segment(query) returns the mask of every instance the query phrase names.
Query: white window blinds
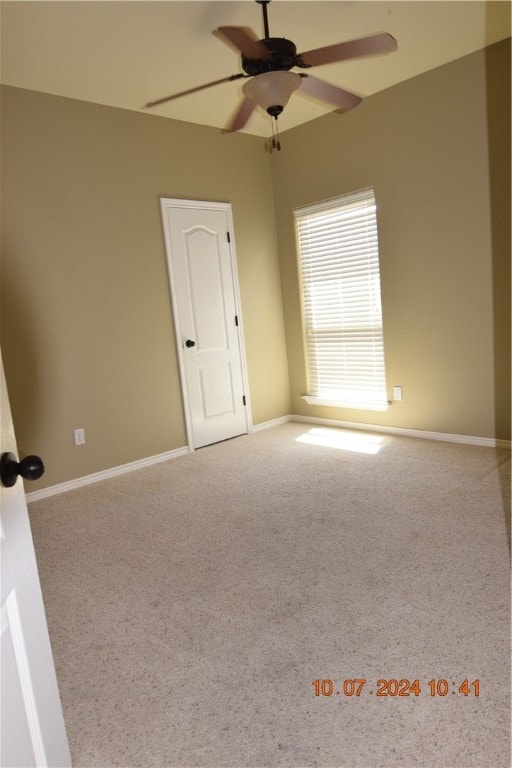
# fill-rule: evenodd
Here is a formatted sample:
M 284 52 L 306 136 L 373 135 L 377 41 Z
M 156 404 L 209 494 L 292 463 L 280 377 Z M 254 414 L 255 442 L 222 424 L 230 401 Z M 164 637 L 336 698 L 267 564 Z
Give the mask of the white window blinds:
M 295 210 L 295 215 L 303 296 L 303 307 L 309 382 L 308 402 L 383 411 L 387 406 L 380 286 L 379 261 L 375 196 L 371 189 Z

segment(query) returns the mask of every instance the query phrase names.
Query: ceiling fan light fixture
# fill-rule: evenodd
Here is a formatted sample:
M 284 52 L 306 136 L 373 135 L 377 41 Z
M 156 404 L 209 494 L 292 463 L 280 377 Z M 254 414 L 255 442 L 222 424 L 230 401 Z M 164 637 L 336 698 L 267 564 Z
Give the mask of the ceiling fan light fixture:
M 272 116 L 276 118 L 282 111 L 288 102 L 293 92 L 299 88 L 302 82 L 302 78 L 299 74 L 288 71 L 272 71 L 255 76 L 245 83 L 242 89 L 245 96 L 252 99 Z
M 397 42 L 389 33 L 383 32 L 299 53 L 294 42 L 285 38 L 271 36 L 268 27 L 267 6 L 271 0 L 255 0 L 262 7 L 264 27 L 264 38 L 260 40 L 250 27 L 232 26 L 222 26 L 212 32 L 215 36 L 241 54 L 242 72 L 178 92 L 146 103 L 144 107 L 154 107 L 222 83 L 244 78 L 246 82 L 242 89 L 244 96 L 225 130 L 231 133 L 244 128 L 259 105 L 274 119 L 271 123 L 273 132 L 272 145 L 279 149 L 277 118 L 282 112 L 293 92 L 302 86 L 301 95 L 311 96 L 335 108 L 346 111 L 357 106 L 361 100 L 359 96 L 308 74 L 299 74 L 290 71 L 293 67 L 306 68 L 345 61 L 377 54 L 389 53 L 397 49 Z

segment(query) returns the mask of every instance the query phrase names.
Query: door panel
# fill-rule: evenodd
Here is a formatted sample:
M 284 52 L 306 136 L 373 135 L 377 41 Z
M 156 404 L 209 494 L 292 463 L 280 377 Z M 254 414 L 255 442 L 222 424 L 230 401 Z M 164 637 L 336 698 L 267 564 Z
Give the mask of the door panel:
M 204 418 L 208 419 L 233 413 L 235 412 L 235 404 L 233 401 L 233 392 L 234 390 L 230 363 L 225 363 L 213 366 L 205 366 L 198 368 L 200 383 Z
M 198 352 L 210 352 L 227 349 L 227 325 L 226 310 L 223 299 L 224 293 L 221 269 L 222 254 L 220 252 L 217 234 L 206 229 L 195 227 L 189 232 L 184 232 L 184 246 L 187 263 L 194 337 Z
M 36 708 L 30 672 L 25 653 L 21 652 L 24 647 L 23 638 L 15 592 L 11 590 L 9 596 L 1 609 L 1 667 L 2 671 L 1 704 L 2 716 L 1 720 L 2 732 L 14 734 L 14 739 L 3 739 L 1 762 L 2 766 L 33 766 L 45 764 L 45 756 L 38 721 L 32 714 Z
M 163 199 L 161 202 L 181 373 L 184 402 L 190 445 L 195 448 L 248 432 L 250 419 L 249 414 L 235 255 L 233 249 L 232 227 L 230 206 L 225 204 Z

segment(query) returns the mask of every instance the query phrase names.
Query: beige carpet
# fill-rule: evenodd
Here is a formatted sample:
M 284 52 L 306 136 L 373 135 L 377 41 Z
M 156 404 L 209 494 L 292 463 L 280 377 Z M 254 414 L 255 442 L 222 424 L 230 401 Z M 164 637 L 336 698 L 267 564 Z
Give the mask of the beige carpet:
M 499 768 L 510 765 L 510 580 L 505 515 L 509 512 L 510 452 L 503 450 L 321 429 L 294 423 L 201 449 L 194 454 L 29 505 L 74 768 L 185 766 L 371 768 L 398 766 L 433 768 Z M 377 680 L 420 680 L 420 695 L 376 697 Z M 314 680 L 332 680 L 332 696 L 315 696 Z M 353 679 L 366 679 L 359 697 L 349 694 Z M 430 696 L 431 687 L 444 688 L 447 680 L 447 696 Z M 466 679 L 471 687 L 467 697 L 457 689 Z

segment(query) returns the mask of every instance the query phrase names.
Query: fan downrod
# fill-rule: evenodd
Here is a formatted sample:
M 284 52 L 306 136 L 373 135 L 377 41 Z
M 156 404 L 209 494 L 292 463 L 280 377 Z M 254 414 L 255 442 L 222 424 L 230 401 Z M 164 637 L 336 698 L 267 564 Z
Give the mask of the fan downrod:
M 265 38 L 270 38 L 269 32 L 268 15 L 267 10 L 267 6 L 271 0 L 256 0 L 256 2 L 262 6 L 263 17 L 264 27 L 264 34 Z

